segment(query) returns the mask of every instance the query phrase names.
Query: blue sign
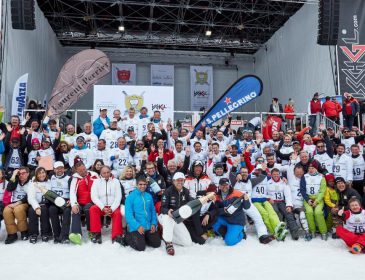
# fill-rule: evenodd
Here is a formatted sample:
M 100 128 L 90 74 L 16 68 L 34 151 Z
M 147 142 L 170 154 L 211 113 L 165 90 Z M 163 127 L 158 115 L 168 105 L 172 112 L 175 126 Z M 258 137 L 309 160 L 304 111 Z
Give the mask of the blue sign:
M 256 76 L 252 75 L 248 75 L 241 78 L 234 83 L 219 99 L 208 111 L 196 125 L 194 131 L 198 130 L 201 126 L 202 122 L 205 122 L 207 126 L 211 126 L 217 121 L 228 115 L 231 112 L 235 111 L 244 105 L 255 99 L 262 94 L 263 86 L 262 81 Z

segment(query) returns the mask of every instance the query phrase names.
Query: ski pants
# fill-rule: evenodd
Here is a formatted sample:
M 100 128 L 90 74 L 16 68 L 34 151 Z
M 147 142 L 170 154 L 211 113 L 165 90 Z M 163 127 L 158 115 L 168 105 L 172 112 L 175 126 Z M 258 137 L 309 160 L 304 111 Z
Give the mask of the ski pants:
M 162 226 L 163 230 L 163 234 L 162 236 L 165 242 L 172 242 L 179 245 L 184 246 L 191 246 L 192 244 L 192 240 L 189 232 L 184 223 L 181 223 L 177 224 L 169 215 L 165 214 L 160 214 L 158 217 L 159 222 Z
M 6 226 L 6 230 L 9 235 L 17 233 L 18 231 L 23 232 L 28 231 L 27 214 L 28 206 L 27 202 L 22 204 L 18 205 L 13 208 L 6 206 L 3 212 L 3 214 L 4 222 Z M 17 222 L 14 221 L 16 220 Z
M 280 220 L 282 221 L 285 219 L 287 226 L 290 232 L 291 233 L 295 232 L 299 230 L 298 226 L 295 220 L 294 213 L 292 212 L 287 212 L 286 210 L 286 206 L 285 202 L 275 202 L 272 206 L 274 207 L 273 208 L 277 214 Z
M 310 206 L 305 200 L 304 202 L 305 212 L 308 223 L 309 230 L 312 234 L 316 232 L 316 223 L 318 226 L 319 231 L 322 235 L 323 234 L 327 233 L 327 229 L 326 222 L 325 220 L 323 211 L 324 203 L 323 201 L 319 203 L 314 207 Z
M 89 213 L 90 209 L 93 204 L 91 203 L 89 203 L 85 205 L 78 205 L 79 209 L 79 212 L 76 214 L 72 213 L 71 232 L 73 233 L 80 234 L 82 233 L 81 228 L 81 217 L 82 213 L 84 213 L 86 218 L 86 226 L 88 231 L 90 231 L 90 217 Z
M 156 227 L 156 231 L 152 234 L 150 230 L 144 232 L 144 234 L 140 234 L 138 231 L 128 232 L 127 231 L 126 238 L 126 242 L 129 246 L 138 251 L 144 251 L 147 245 L 153 248 L 157 248 L 160 247 L 161 243 L 161 239 L 158 232 Z
M 240 242 L 244 237 L 244 232 L 243 234 L 244 226 L 235 224 L 231 224 L 227 222 L 224 218 L 220 217 L 219 216 L 217 220 L 213 226 L 214 231 L 218 233 L 219 232 L 219 228 L 222 226 L 226 227 L 227 231 L 224 237 L 224 241 L 227 246 L 233 246 Z
M 304 208 L 294 208 L 293 211 L 293 213 L 298 215 L 299 217 L 299 221 L 303 230 L 307 232 L 309 229 L 308 224 L 305 213 L 303 209 Z
M 346 244 L 347 246 L 351 247 L 353 244 L 358 243 L 365 247 L 365 233 L 361 234 L 356 234 L 346 229 L 342 226 L 338 226 L 336 229 L 336 233 L 338 237 L 342 239 Z
M 56 239 L 60 239 L 60 240 L 68 238 L 69 233 L 70 229 L 71 217 L 71 207 L 67 207 L 63 209 L 60 208 L 55 205 L 51 205 L 49 208 L 49 216 L 51 221 L 54 237 Z M 60 217 L 61 215 L 62 217 L 62 222 L 61 224 Z
M 95 233 L 101 233 L 101 217 L 105 215 L 105 214 L 97 205 L 93 205 L 90 209 L 90 232 Z M 118 208 L 111 214 L 112 224 L 112 235 L 111 237 L 113 241 L 117 236 L 121 236 L 123 234 L 122 223 L 122 216 L 119 208 Z
M 199 211 L 193 215 L 188 219 L 183 222 L 188 230 L 192 240 L 195 243 L 201 244 L 201 245 L 205 243 L 205 239 L 202 237 L 201 236 L 204 232 L 202 225 L 201 224 L 200 213 Z
M 272 206 L 270 202 L 266 201 L 264 202 L 255 202 L 253 203 L 259 212 L 266 226 L 270 233 L 270 234 L 274 234 L 276 228 L 280 222 L 279 218 Z
M 268 232 L 264 222 L 257 208 L 251 203 L 249 208 L 247 209 L 243 209 L 244 213 L 251 218 L 254 223 L 255 227 L 258 237 L 260 237 L 264 235 L 268 235 Z
M 32 206 L 28 208 L 29 229 L 28 231 L 30 236 L 38 236 L 39 234 L 39 221 L 40 219 L 41 235 L 42 236 L 46 236 L 50 237 L 52 236 L 52 232 L 49 217 L 49 212 L 48 205 L 42 204 L 40 206 L 41 211 L 41 215 L 39 216 L 38 216 Z

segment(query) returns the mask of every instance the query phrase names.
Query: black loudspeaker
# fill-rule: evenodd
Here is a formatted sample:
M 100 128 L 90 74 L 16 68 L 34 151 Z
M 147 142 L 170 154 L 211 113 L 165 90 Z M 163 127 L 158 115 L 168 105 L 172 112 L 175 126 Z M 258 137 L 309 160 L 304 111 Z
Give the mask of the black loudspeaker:
M 30 30 L 34 30 L 35 28 L 35 5 L 34 0 L 11 0 L 11 11 L 12 25 L 13 29 Z
M 320 0 L 319 3 L 318 31 L 317 44 L 322 45 L 337 45 L 338 38 L 339 22 L 340 0 Z

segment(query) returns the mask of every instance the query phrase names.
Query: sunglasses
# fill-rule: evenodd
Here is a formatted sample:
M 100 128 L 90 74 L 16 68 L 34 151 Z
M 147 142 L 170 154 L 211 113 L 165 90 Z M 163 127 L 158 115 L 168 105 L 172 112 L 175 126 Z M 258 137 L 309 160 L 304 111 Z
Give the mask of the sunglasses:
M 257 160 L 258 163 L 263 163 L 265 161 L 263 160 Z
M 323 145 L 318 145 L 317 148 L 323 148 L 325 146 Z

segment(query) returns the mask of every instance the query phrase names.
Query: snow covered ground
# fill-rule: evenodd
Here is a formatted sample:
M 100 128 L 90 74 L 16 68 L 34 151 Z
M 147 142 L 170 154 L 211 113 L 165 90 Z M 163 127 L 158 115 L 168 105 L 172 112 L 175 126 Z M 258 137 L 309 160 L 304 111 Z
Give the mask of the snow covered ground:
M 111 243 L 108 230 L 103 235 L 103 245 L 86 242 L 82 246 L 66 245 L 55 245 L 51 242 L 47 244 L 40 241 L 35 245 L 31 244 L 27 241 L 19 241 L 11 245 L 3 245 L 6 235 L 3 224 L 0 235 L 0 271 L 1 279 L 28 279 L 51 280 L 66 279 L 81 280 L 88 279 L 92 280 L 151 279 L 165 280 L 196 279 L 264 279 L 269 280 L 281 279 L 305 280 L 320 279 L 346 279 L 350 276 L 360 276 L 365 274 L 365 254 L 359 256 L 350 254 L 342 241 L 329 239 L 326 243 L 318 237 L 310 242 L 302 240 L 295 242 L 289 238 L 284 242 L 274 241 L 267 245 L 261 245 L 253 233 L 249 231 L 248 238 L 236 246 L 232 247 L 226 247 L 221 239 L 209 240 L 207 244 L 202 246 L 197 245 L 187 248 L 175 246 L 176 253 L 174 257 L 168 256 L 163 245 L 158 249 L 149 248 L 144 252 L 137 252 L 128 247 L 125 248 Z

